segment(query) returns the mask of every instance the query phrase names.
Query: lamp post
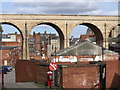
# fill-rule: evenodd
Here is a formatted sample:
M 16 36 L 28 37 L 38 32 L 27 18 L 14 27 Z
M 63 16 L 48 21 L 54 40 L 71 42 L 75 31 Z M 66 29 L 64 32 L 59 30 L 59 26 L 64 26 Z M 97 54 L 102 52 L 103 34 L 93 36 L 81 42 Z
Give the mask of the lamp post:
M 2 35 L 3 29 L 2 31 L 2 26 L 0 24 L 0 52 L 1 52 L 2 40 Z M 2 57 L 2 53 L 0 53 L 0 67 L 2 63 L 1 55 Z
M 1 24 L 0 25 L 0 53 L 1 51 L 0 56 L 0 67 L 2 64 L 2 56 L 1 58 L 2 54 L 1 56 L 2 52 L 1 48 L 2 44 L 2 32 L 3 32 Z M 2 88 L 4 88 L 4 75 L 2 70 L 2 78 L 1 76 L 2 80 Z
M 1 50 L 2 40 L 2 35 L 3 29 L 2 31 L 2 26 L 0 24 L 0 48 Z

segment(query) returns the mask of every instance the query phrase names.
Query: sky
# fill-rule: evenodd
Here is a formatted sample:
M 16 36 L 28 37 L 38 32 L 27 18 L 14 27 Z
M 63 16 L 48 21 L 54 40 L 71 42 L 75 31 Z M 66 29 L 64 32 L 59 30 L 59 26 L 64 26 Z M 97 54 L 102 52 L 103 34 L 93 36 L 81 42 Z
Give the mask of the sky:
M 0 5 L 0 14 L 44 14 L 61 15 L 108 15 L 117 16 L 118 14 L 118 0 L 99 0 L 95 1 L 91 0 L 55 0 L 57 1 L 53 0 L 20 0 L 1 0 Z M 72 36 L 78 37 L 81 34 L 85 34 L 87 27 L 81 25 L 76 27 L 75 27 L 71 35 Z M 39 32 L 37 31 L 43 32 L 47 29 L 48 32 L 53 32 L 57 33 L 52 27 L 44 25 L 40 25 L 42 26 L 38 26 L 34 28 L 33 28 L 32 32 L 35 31 Z M 7 25 L 2 25 L 4 32 L 5 33 L 9 32 L 8 31 L 12 33 L 14 29 L 14 33 L 15 32 L 15 28 L 14 27 L 10 27 Z

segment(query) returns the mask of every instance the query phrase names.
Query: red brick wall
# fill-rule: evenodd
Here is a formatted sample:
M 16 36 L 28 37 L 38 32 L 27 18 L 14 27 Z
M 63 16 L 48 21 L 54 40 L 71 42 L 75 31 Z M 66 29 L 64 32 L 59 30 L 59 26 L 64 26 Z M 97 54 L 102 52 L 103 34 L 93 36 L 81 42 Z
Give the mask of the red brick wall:
M 120 88 L 120 84 L 119 86 L 120 82 L 120 61 L 116 60 L 114 61 L 106 61 L 106 88 Z M 70 73 L 71 72 L 69 71 L 73 71 L 76 72 L 74 71 L 78 69 L 74 69 L 70 68 L 68 73 L 67 71 L 67 74 L 69 73 L 69 75 L 64 75 L 67 76 L 69 76 L 69 78 L 74 78 L 71 76 L 70 75 L 72 75 L 72 72 Z M 88 72 L 92 70 L 86 67 L 85 66 L 82 70 L 86 71 L 84 70 L 88 71 L 87 70 L 89 71 L 86 73 L 90 73 Z M 70 64 L 71 63 L 67 63 L 65 64 Z M 73 63 L 72 63 L 73 65 L 75 64 Z M 61 62 L 60 64 L 62 64 Z M 62 63 L 64 64 L 66 63 Z M 66 78 L 68 77 L 64 77 Z
M 36 77 L 36 63 L 39 61 L 22 60 L 17 60 L 15 68 L 16 72 L 16 82 L 26 82 L 35 81 Z
M 62 70 L 62 72 L 61 76 L 63 81 L 61 85 L 62 85 L 63 88 L 90 88 L 93 84 L 97 83 L 95 84 L 99 83 L 99 70 L 98 66 L 88 66 L 84 67 L 83 66 L 79 67 L 66 67 L 68 68 L 64 67 Z M 35 79 L 38 83 L 42 83 L 45 84 L 47 80 L 47 71 L 49 71 L 48 66 L 49 65 L 43 66 L 45 65 L 41 66 L 36 65 L 37 61 L 38 63 L 39 61 L 20 60 L 18 62 L 17 60 L 16 69 L 16 80 L 17 82 L 28 81 L 35 81 Z M 106 88 L 118 88 L 118 87 L 120 88 L 119 84 L 120 82 L 120 69 L 119 71 L 120 65 L 120 61 L 116 61 L 118 60 L 114 61 L 106 61 Z M 71 65 L 74 65 L 72 66 L 79 65 L 74 63 L 73 63 Z M 68 64 L 68 65 L 71 63 L 63 63 L 64 64 L 62 65 Z M 58 64 L 62 64 L 62 63 L 60 63 Z
M 106 88 L 120 88 L 120 61 L 106 61 Z
M 43 76 L 47 73 L 43 73 L 46 71 L 46 67 L 42 68 L 44 67 L 40 67 L 36 64 L 39 63 L 47 63 L 45 62 L 36 61 L 24 60 L 17 60 L 15 68 L 16 72 L 16 82 L 26 82 L 37 81 L 41 81 L 39 82 L 44 81 L 42 78 L 46 76 Z M 43 80 L 40 80 L 41 78 Z
M 93 84 L 98 84 L 99 82 L 99 67 L 97 66 L 91 66 L 93 67 L 89 66 L 87 66 L 83 67 L 85 66 L 81 66 L 79 67 L 71 67 L 63 68 L 62 77 L 63 75 L 62 82 L 63 88 L 93 88 L 91 87 L 95 85 Z M 97 87 L 98 89 L 98 86 Z
M 37 66 L 36 81 L 37 82 L 45 85 L 47 82 L 47 73 L 49 70 L 48 66 Z

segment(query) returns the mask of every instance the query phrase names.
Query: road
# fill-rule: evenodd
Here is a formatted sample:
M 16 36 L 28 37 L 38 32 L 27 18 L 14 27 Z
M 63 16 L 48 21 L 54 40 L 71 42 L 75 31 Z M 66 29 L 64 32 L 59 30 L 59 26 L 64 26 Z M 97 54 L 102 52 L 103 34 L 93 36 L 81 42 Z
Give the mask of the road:
M 8 74 L 4 74 L 4 87 L 7 88 L 41 88 L 39 87 L 34 83 L 32 82 L 28 82 L 24 83 L 26 82 L 20 83 L 15 82 L 15 70 L 11 71 L 13 72 L 8 72 Z

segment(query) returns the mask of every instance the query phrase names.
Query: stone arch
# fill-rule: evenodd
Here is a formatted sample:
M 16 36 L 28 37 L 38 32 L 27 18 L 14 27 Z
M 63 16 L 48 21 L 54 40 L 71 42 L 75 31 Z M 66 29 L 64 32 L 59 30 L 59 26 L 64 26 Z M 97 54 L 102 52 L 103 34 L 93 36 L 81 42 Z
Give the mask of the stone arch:
M 112 30 L 114 30 L 116 26 L 114 26 L 110 29 L 108 37 L 112 37 Z
M 22 47 L 21 45 L 22 52 L 21 50 L 22 54 L 21 58 L 23 58 L 23 40 L 24 40 L 22 31 L 18 28 L 18 26 L 12 23 L 8 22 L 0 22 L 1 25 L 4 24 L 10 25 L 14 27 L 20 32 L 22 39 Z
M 96 25 L 89 23 L 82 23 L 78 24 L 75 26 L 79 25 L 83 25 L 86 26 L 91 29 L 94 33 L 96 38 L 96 44 L 100 46 L 103 46 L 103 36 L 100 30 Z
M 115 34 L 114 31 L 112 30 L 116 30 L 118 26 L 119 28 L 120 24 L 118 24 L 116 25 L 111 27 L 109 31 L 108 37 L 112 38 L 112 35 L 113 33 L 113 37 L 115 36 L 116 38 L 117 36 L 114 35 Z M 113 32 L 112 32 L 112 31 L 113 31 Z
M 22 37 L 23 40 L 23 35 L 21 31 L 16 25 L 9 22 L 1 22 L 0 24 L 7 24 L 12 26 L 16 28 L 20 33 Z
M 60 50 L 63 49 L 64 49 L 64 35 L 61 29 L 55 24 L 48 22 L 44 22 L 36 24 L 33 28 L 36 26 L 41 25 L 43 24 L 48 25 L 52 27 L 58 32 L 60 39 Z

